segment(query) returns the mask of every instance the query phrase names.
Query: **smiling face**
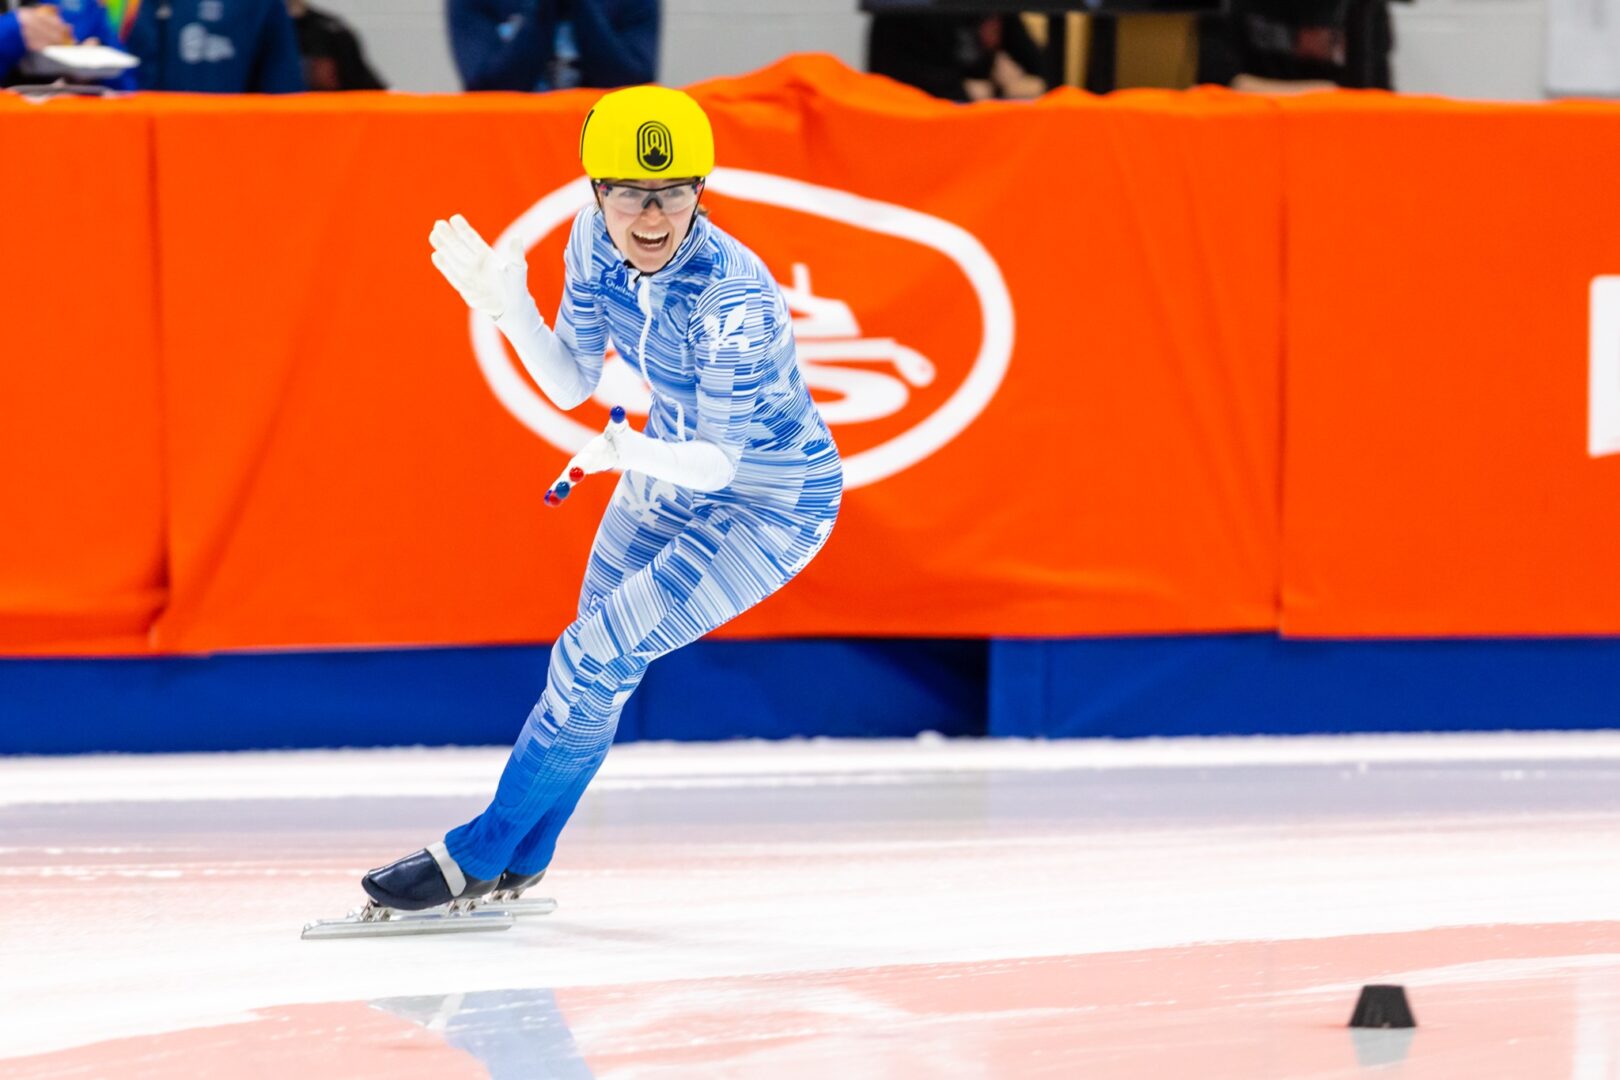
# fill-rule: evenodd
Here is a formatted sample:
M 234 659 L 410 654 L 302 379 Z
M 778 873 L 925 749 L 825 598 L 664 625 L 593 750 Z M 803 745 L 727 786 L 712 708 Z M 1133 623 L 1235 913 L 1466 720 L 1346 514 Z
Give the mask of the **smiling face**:
M 667 264 L 690 228 L 702 185 L 692 178 L 667 182 L 597 182 L 596 193 L 610 238 L 633 267 L 643 273 L 653 273 Z

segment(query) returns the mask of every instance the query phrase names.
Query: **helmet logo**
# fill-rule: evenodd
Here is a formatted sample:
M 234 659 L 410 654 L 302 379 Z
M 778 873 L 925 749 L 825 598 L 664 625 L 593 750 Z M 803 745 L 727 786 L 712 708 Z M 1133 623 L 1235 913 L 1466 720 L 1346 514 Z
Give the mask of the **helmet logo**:
M 637 131 L 637 160 L 643 167 L 652 172 L 661 172 L 669 167 L 673 159 L 673 149 L 671 133 L 665 124 L 657 121 L 649 121 L 642 124 Z

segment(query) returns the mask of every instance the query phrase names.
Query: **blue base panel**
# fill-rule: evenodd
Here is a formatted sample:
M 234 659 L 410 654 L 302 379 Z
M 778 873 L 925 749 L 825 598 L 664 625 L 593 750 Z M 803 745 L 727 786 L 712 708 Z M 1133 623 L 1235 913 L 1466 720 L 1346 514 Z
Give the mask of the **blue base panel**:
M 1403 641 L 1298 641 L 1263 633 L 1063 640 L 836 639 L 698 642 L 656 662 L 624 712 L 618 741 L 795 737 L 905 737 L 932 730 L 949 736 L 1095 737 L 1620 727 L 1620 638 Z M 511 743 L 544 683 L 547 647 L 498 647 L 221 655 L 201 658 L 0 660 L 0 753 L 168 752 L 310 747 Z
M 184 658 L 0 660 L 0 753 L 173 752 L 283 748 L 406 745 L 479 745 L 512 743 L 543 688 L 550 648 L 544 646 L 237 654 Z M 933 729 L 947 735 L 983 734 L 988 645 L 980 640 L 828 640 L 702 641 L 655 662 L 622 716 L 617 741 L 792 737 L 902 737 Z
M 1037 737 L 1129 737 L 1191 735 L 1620 728 L 1620 638 L 1385 640 L 1284 640 L 1268 633 L 1190 636 L 1057 640 L 999 640 L 991 643 L 987 728 L 990 735 Z

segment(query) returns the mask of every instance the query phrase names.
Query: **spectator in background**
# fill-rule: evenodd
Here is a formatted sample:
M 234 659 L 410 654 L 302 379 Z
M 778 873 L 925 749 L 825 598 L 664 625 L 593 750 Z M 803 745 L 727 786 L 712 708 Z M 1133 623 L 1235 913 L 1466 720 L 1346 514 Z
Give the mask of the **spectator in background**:
M 659 0 L 447 0 L 449 31 L 456 64 L 466 90 L 542 91 L 580 86 L 606 89 L 653 82 L 656 78 L 660 7 Z
M 1387 0 L 1231 0 L 1224 14 L 1207 17 L 1200 30 L 1198 82 L 1227 84 L 1236 89 L 1263 92 L 1288 92 L 1335 87 L 1393 89 L 1390 58 L 1393 47 L 1393 31 Z
M 0 0 L 0 86 L 29 81 L 50 82 L 64 75 L 60 69 L 36 68 L 29 60 L 50 46 L 95 43 L 117 46 L 118 37 L 100 0 L 58 0 L 50 4 L 13 5 L 9 0 Z M 115 78 L 100 80 L 100 84 L 115 89 L 134 89 L 135 75 L 127 72 Z
M 223 93 L 289 93 L 306 89 L 293 21 L 283 0 L 125 0 L 129 4 L 138 3 L 124 46 L 142 61 L 135 76 L 141 89 Z
M 1045 93 L 1045 81 L 1035 73 L 1041 69 L 1041 54 L 1018 15 L 874 14 L 870 23 L 868 43 L 868 69 L 952 101 L 965 102 L 992 98 L 1029 99 Z
M 367 63 L 358 37 L 348 25 L 336 16 L 299 0 L 285 0 L 294 24 L 307 89 L 315 91 L 379 90 L 387 88 Z

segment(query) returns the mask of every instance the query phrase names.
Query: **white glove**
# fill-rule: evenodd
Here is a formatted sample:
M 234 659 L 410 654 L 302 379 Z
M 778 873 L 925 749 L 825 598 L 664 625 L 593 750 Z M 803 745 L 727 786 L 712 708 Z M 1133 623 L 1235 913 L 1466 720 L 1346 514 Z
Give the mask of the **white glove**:
M 627 425 L 610 423 L 604 432 L 590 440 L 570 461 L 565 475 L 571 474 L 573 469 L 577 468 L 587 475 L 618 469 L 621 458 L 616 429 L 625 429 Z
M 448 221 L 436 220 L 430 234 L 430 242 L 434 250 L 430 260 L 471 308 L 498 319 L 507 312 L 516 312 L 526 304 L 533 305 L 527 286 L 527 264 L 520 251 L 504 244 L 499 251 L 491 247 L 461 214 L 455 214 Z
M 594 389 L 545 322 L 528 290 L 526 262 L 520 250 L 503 244 L 499 249 L 492 248 L 460 214 L 435 222 L 430 234 L 433 263 L 472 309 L 492 317 L 542 391 L 561 409 L 571 409 L 585 400 Z
M 595 437 L 572 458 L 562 474 L 546 493 L 545 502 L 550 506 L 559 505 L 585 475 L 612 470 L 636 472 L 696 491 L 714 491 L 727 486 L 735 477 L 737 466 L 718 445 L 699 440 L 671 443 L 649 437 L 628 427 L 623 408 L 614 407 L 610 422 L 602 434 Z
M 610 421 L 603 433 L 590 440 L 569 462 L 563 472 L 545 493 L 544 501 L 549 506 L 558 506 L 586 475 L 617 469 L 619 465 L 618 440 L 629 431 L 623 408 L 616 406 L 612 409 Z

